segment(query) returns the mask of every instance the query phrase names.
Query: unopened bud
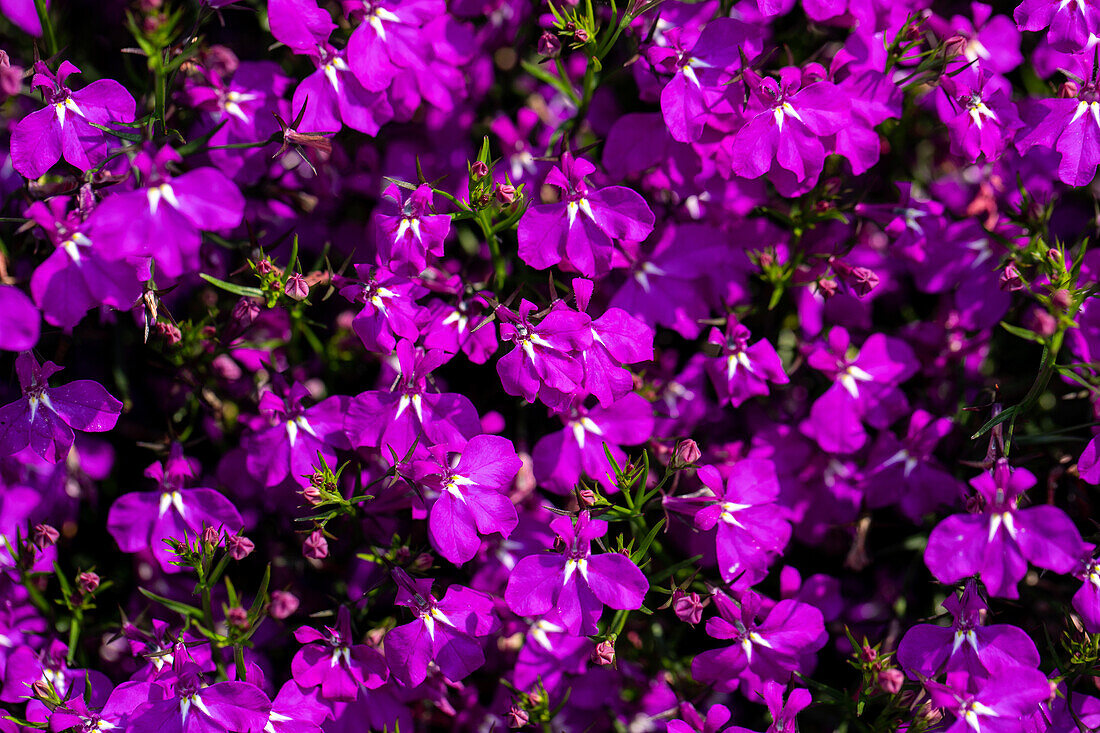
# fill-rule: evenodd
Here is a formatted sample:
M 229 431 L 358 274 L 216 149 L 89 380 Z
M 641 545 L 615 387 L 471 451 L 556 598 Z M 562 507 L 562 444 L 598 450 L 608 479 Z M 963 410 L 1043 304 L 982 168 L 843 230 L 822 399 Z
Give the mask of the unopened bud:
M 39 550 L 43 550 L 47 547 L 55 544 L 60 536 L 58 530 L 48 524 L 43 523 L 35 526 L 33 530 L 33 543 Z
M 182 332 L 176 325 L 162 321 L 158 321 L 155 325 L 155 331 L 164 338 L 169 345 L 177 345 L 182 339 Z
M 676 446 L 670 466 L 674 469 L 684 468 L 692 465 L 699 460 L 702 454 L 700 449 L 695 441 L 691 438 L 680 441 Z
M 1079 91 L 1079 87 L 1077 83 L 1071 80 L 1068 80 L 1062 84 L 1057 93 L 1057 97 L 1062 99 L 1075 98 L 1078 96 Z
M 314 530 L 303 543 L 303 553 L 306 558 L 320 560 L 326 558 L 329 553 L 328 542 L 320 530 Z
M 687 594 L 683 591 L 678 589 L 673 593 L 673 599 L 672 606 L 675 613 L 680 620 L 693 625 L 700 623 L 703 611 L 709 600 L 703 602 L 698 593 L 694 592 Z
M 1073 301 L 1073 296 L 1069 291 L 1063 288 L 1055 291 L 1051 297 L 1051 302 L 1059 311 L 1064 312 L 1068 311 Z
M 429 570 L 432 566 L 434 562 L 434 559 L 430 553 L 421 553 L 416 558 L 412 564 L 412 569 L 416 571 L 423 572 Z
M 516 190 L 513 186 L 506 184 L 498 184 L 495 191 L 496 199 L 503 205 L 510 205 L 516 200 Z
M 969 43 L 967 39 L 960 35 L 955 35 L 948 38 L 944 43 L 943 47 L 945 56 L 948 60 L 956 58 L 964 53 Z
M 1053 335 L 1057 330 L 1058 326 L 1056 318 L 1046 310 L 1038 307 L 1034 307 L 1024 316 L 1024 326 L 1038 335 L 1045 338 Z
M 1009 262 L 1002 271 L 999 277 L 999 287 L 1003 290 L 1011 292 L 1021 290 L 1023 286 L 1021 275 L 1014 262 Z
M 233 559 L 238 561 L 243 559 L 253 552 L 255 546 L 253 542 L 246 537 L 240 534 L 226 537 L 226 546 L 229 554 Z
M 294 273 L 287 279 L 284 289 L 284 293 L 293 300 L 299 301 L 303 300 L 308 296 L 309 290 L 309 286 L 304 277 L 298 273 Z
M 529 714 L 520 707 L 513 705 L 509 710 L 506 716 L 508 723 L 508 727 L 512 729 L 519 729 L 527 726 L 529 722 Z
M 590 36 L 587 30 L 583 28 L 577 28 L 574 32 L 573 37 L 576 42 L 581 43 L 586 43 L 590 40 Z
M 287 591 L 276 590 L 271 593 L 271 602 L 269 608 L 269 612 L 271 616 L 277 619 L 284 619 L 292 615 L 299 608 L 299 600 L 294 594 Z
M 605 640 L 596 645 L 592 655 L 592 661 L 598 665 L 603 666 L 608 666 L 614 664 L 616 656 L 613 644 L 609 641 Z
M 249 628 L 250 625 L 248 617 L 248 613 L 243 607 L 237 606 L 229 609 L 226 613 L 226 620 L 229 625 L 242 630 Z
M 547 57 L 557 57 L 561 50 L 561 43 L 557 36 L 549 31 L 544 31 L 539 39 L 537 48 L 539 55 Z
M 221 534 L 219 530 L 211 526 L 205 526 L 202 531 L 201 536 L 201 540 L 203 544 L 213 547 L 218 547 L 221 543 Z
M 80 591 L 84 594 L 89 594 L 93 592 L 99 587 L 101 580 L 99 576 L 93 572 L 83 572 L 78 575 L 77 584 Z
M 477 179 L 483 178 L 488 175 L 489 171 L 487 164 L 482 161 L 476 161 L 471 165 L 470 170 L 471 176 Z
M 265 257 L 258 262 L 255 267 L 258 274 L 262 275 L 266 275 L 271 273 L 275 270 L 274 266 L 269 259 Z
M 260 314 L 260 307 L 257 302 L 249 298 L 242 298 L 235 306 L 232 313 L 233 320 L 236 321 L 237 325 L 243 328 L 252 324 Z
M 820 278 L 817 282 L 817 289 L 824 299 L 828 299 L 832 297 L 836 294 L 838 287 L 838 283 L 833 278 Z
M 595 493 L 590 489 L 584 489 L 579 492 L 580 501 L 583 506 L 588 507 L 595 505 L 597 499 Z
M 878 684 L 880 689 L 884 692 L 892 695 L 898 693 L 901 689 L 905 681 L 905 676 L 898 668 L 882 670 L 878 676 Z

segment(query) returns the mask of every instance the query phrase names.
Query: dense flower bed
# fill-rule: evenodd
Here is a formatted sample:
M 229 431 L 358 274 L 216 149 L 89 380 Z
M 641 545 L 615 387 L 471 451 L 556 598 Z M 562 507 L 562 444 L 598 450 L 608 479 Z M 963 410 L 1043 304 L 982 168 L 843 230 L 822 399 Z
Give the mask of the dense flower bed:
M 689 731 L 1086 731 L 1100 728 L 1100 560 L 1096 560 L 1100 318 L 1096 168 L 1100 163 L 1100 7 L 1096 0 L 1024 0 L 1020 5 L 889 0 L 0 0 L 0 730 L 285 733 L 436 730 Z

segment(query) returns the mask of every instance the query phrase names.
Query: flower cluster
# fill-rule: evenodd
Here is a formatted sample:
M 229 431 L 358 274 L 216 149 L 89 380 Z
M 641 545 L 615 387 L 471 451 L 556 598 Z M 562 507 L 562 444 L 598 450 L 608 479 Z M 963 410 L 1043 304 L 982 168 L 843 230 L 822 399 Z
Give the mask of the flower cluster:
M 448 730 L 747 732 L 807 730 L 1024 732 L 1100 730 L 1100 538 L 1093 509 L 1100 469 L 1100 257 L 1094 251 L 1100 158 L 1100 5 L 1094 0 L 1023 0 L 1017 6 L 923 0 L 0 0 L 0 732 L 255 733 Z

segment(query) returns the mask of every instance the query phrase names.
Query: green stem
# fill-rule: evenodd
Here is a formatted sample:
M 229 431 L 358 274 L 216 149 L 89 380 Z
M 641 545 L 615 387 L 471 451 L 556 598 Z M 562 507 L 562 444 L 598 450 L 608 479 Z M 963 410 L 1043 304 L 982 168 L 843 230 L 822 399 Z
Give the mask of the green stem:
M 485 212 L 481 210 L 477 216 L 477 220 L 490 249 L 495 273 L 494 283 L 498 293 L 503 288 L 507 275 L 507 264 L 501 252 L 500 243 Z
M 35 0 L 35 4 L 38 16 L 48 48 L 50 52 L 50 56 L 56 55 L 59 50 L 54 30 L 48 12 L 46 5 L 46 0 Z

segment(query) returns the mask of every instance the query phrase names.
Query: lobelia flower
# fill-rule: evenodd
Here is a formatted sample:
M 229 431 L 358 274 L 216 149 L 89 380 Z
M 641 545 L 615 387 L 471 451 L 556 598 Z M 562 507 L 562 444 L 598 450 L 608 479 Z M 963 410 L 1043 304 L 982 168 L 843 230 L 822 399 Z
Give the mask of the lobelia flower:
M 1038 670 L 1020 667 L 1005 675 L 999 675 L 991 678 L 974 691 L 965 672 L 948 674 L 947 685 L 925 680 L 925 687 L 934 706 L 946 711 L 955 717 L 954 723 L 944 729 L 945 733 L 1016 733 L 1024 730 L 1022 719 L 1037 714 L 1039 704 L 1051 696 L 1051 686 L 1045 675 Z
M 108 134 L 90 124 L 107 125 L 112 122 L 134 122 L 136 102 L 130 93 L 117 81 L 103 79 L 94 82 L 75 92 L 65 85 L 66 78 L 81 71 L 67 60 L 61 63 L 55 75 L 43 61 L 35 62 L 31 87 L 42 89 L 47 106 L 22 118 L 12 129 L 10 147 L 12 166 L 25 178 L 36 179 L 43 175 L 63 156 L 66 161 L 84 172 L 103 162 L 107 158 Z
M 849 354 L 850 340 L 846 329 L 833 326 L 828 335 L 827 347 L 817 347 L 807 358 L 811 366 L 824 372 L 834 380 L 828 390 L 812 404 L 809 418 L 802 424 L 802 432 L 815 439 L 822 450 L 832 453 L 849 453 L 861 449 L 868 437 L 862 425 L 863 420 L 878 428 L 885 428 L 908 410 L 908 401 L 897 386 L 913 375 L 918 367 L 915 355 L 908 343 L 879 333 L 872 334 L 854 356 Z
M 378 260 L 395 272 L 414 276 L 425 270 L 427 253 L 441 258 L 444 254 L 443 243 L 450 231 L 450 216 L 445 214 L 433 214 L 433 192 L 429 185 L 423 184 L 410 193 L 404 201 L 398 185 L 392 184 L 383 192 L 383 206 L 388 201 L 397 205 L 397 215 L 376 214 L 378 230 Z
M 1091 48 L 1094 37 L 1100 33 L 1100 14 L 1094 0 L 1073 0 L 1069 2 L 1062 0 L 1023 0 L 1015 9 L 1013 15 L 1019 30 L 1036 31 L 1047 29 L 1047 41 L 1055 49 L 1066 52 L 1075 52 Z
M 31 279 L 31 292 L 48 323 L 68 329 L 76 325 L 90 309 L 100 305 L 106 305 L 126 311 L 141 297 L 141 286 L 134 266 L 126 262 L 104 258 L 85 230 L 82 213 L 78 211 L 68 211 L 68 200 L 64 197 L 55 197 L 43 202 L 34 202 L 24 214 L 44 230 L 55 249 L 35 271 Z
M 540 684 L 552 695 L 556 691 L 563 691 L 568 682 L 566 675 L 573 676 L 580 675 L 587 669 L 594 645 L 587 637 L 570 635 L 562 624 L 556 612 L 552 612 L 545 617 L 538 620 L 531 625 L 515 662 L 512 681 L 520 691 L 536 691 Z
M 398 567 L 391 571 L 399 589 L 394 603 L 408 607 L 417 618 L 412 622 L 395 628 L 388 632 L 384 641 L 386 660 L 394 677 L 407 686 L 417 686 L 426 678 L 430 662 L 434 662 L 446 678 L 453 682 L 460 681 L 486 662 L 481 643 L 474 638 L 494 633 L 500 628 L 500 621 L 494 615 L 492 598 L 487 594 L 459 585 L 450 586 L 442 599 L 438 601 L 431 592 L 433 581 L 429 579 L 415 580 Z
M 1097 80 L 1097 68 L 1093 66 L 1089 81 L 1083 81 L 1063 97 L 1031 100 L 1021 113 L 1025 123 L 1025 131 L 1016 141 L 1017 150 L 1022 154 L 1036 147 L 1049 149 L 1062 155 L 1058 170 L 1058 178 L 1069 186 L 1085 186 L 1094 178 L 1100 159 L 1100 85 Z M 1066 84 L 1062 89 L 1070 89 L 1071 85 Z
M 745 72 L 751 96 L 747 122 L 732 138 L 732 171 L 738 175 L 752 179 L 767 174 L 782 196 L 792 196 L 816 183 L 823 166 L 825 152 L 821 138 L 838 132 L 846 123 L 845 116 L 837 110 L 846 96 L 831 82 L 821 80 L 803 85 L 800 69 L 787 67 L 780 70 L 779 80 L 769 77 L 762 78 L 749 71 Z
M 564 543 L 562 554 L 535 554 L 526 556 L 517 563 L 510 574 L 504 597 L 510 609 L 518 615 L 539 616 L 553 609 L 560 615 L 561 623 L 572 635 L 591 635 L 597 632 L 597 622 L 605 605 L 615 609 L 630 610 L 641 608 L 649 585 L 647 578 L 626 555 L 613 552 L 595 555 L 590 554 L 591 541 L 606 535 L 608 525 L 604 520 L 592 519 L 588 511 L 581 511 L 575 522 L 568 516 L 557 516 L 549 525 Z
M 37 37 L 42 35 L 41 23 L 34 0 L 0 0 L 0 14 L 19 28 L 30 35 Z M 46 0 L 45 6 L 49 9 L 50 1 Z
M 782 600 L 773 607 L 761 623 L 756 622 L 763 600 L 750 590 L 743 593 L 739 607 L 727 596 L 716 592 L 714 599 L 721 617 L 708 619 L 706 633 L 714 639 L 733 640 L 733 645 L 720 649 L 708 650 L 696 655 L 692 663 L 692 675 L 697 681 L 714 685 L 718 691 L 736 690 L 741 676 L 747 669 L 764 680 L 786 682 L 800 665 L 800 657 L 820 649 L 826 641 L 823 617 L 818 608 L 792 600 Z
M 395 274 L 386 268 L 363 265 L 356 265 L 356 271 L 362 281 L 342 286 L 338 292 L 350 301 L 363 304 L 363 308 L 354 318 L 352 326 L 368 351 L 383 353 L 393 352 L 398 339 L 418 340 L 419 334 L 416 321 L 420 308 L 414 300 L 424 294 L 424 289 L 412 278 Z
M 332 396 L 308 408 L 303 407 L 303 400 L 310 396 L 308 389 L 300 383 L 294 383 L 282 398 L 271 391 L 265 391 L 259 400 L 259 411 L 271 426 L 251 434 L 245 440 L 247 455 L 246 464 L 250 473 L 269 487 L 278 486 L 289 478 L 304 487 L 309 485 L 309 478 L 318 467 L 318 453 L 331 469 L 337 465 L 335 450 L 349 448 L 344 430 L 344 421 L 350 399 L 343 396 Z
M 536 444 L 532 453 L 536 479 L 543 488 L 561 494 L 569 493 L 584 474 L 597 481 L 608 491 L 616 491 L 615 477 L 605 451 L 610 451 L 617 465 L 624 467 L 629 460 L 620 446 L 644 444 L 653 434 L 654 422 L 652 405 L 638 394 L 631 392 L 608 407 L 597 406 L 587 409 L 580 405 L 572 406 L 560 416 L 565 426 L 563 430 L 544 436 Z
M 427 445 L 462 444 L 482 432 L 477 410 L 466 396 L 455 393 L 433 393 L 426 391 L 429 373 L 446 362 L 449 356 L 440 350 L 424 351 L 416 348 L 410 341 L 402 340 L 396 346 L 400 374 L 392 392 L 366 391 L 352 399 L 345 420 L 345 429 L 353 446 L 381 448 L 387 461 L 392 451 L 400 460 L 416 443 L 417 457 L 427 455 Z
M 749 346 L 750 331 L 744 326 L 732 318 L 727 321 L 725 336 L 716 328 L 712 328 L 708 336 L 708 343 L 716 346 L 719 351 L 715 358 L 707 359 L 705 368 L 718 395 L 720 405 L 729 404 L 733 407 L 738 407 L 748 399 L 769 394 L 768 381 L 777 384 L 786 384 L 790 381 L 783 369 L 781 360 L 772 345 L 764 338 Z
M 389 674 L 385 661 L 379 652 L 363 644 L 353 644 L 350 623 L 350 614 L 347 607 L 340 606 L 335 627 L 325 627 L 324 633 L 310 626 L 299 627 L 295 632 L 295 639 L 304 646 L 295 654 L 291 666 L 293 681 L 306 690 L 319 688 L 320 697 L 328 701 L 354 701 L 359 695 L 360 687 L 375 689 L 385 684 Z
M 965 73 L 957 76 L 944 76 L 940 85 L 943 95 L 937 95 L 938 110 L 948 129 L 951 153 L 967 163 L 977 162 L 983 155 L 986 162 L 995 161 L 1008 147 L 1023 124 L 1007 92 L 1000 88 L 990 88 L 991 73 L 983 69 L 976 72 Z
M 462 278 L 456 275 L 442 283 L 436 282 L 433 290 L 454 296 L 453 303 L 441 300 L 430 301 L 419 322 L 426 324 L 419 328 L 424 335 L 424 347 L 430 350 L 439 349 L 450 354 L 464 353 L 475 364 L 485 364 L 498 347 L 496 323 L 486 323 L 486 317 L 481 311 L 487 304 L 480 296 L 466 294 Z
M 1078 474 L 1080 478 L 1088 483 L 1093 485 L 1100 484 L 1100 436 L 1091 439 L 1082 452 L 1079 458 L 1077 465 Z
M 32 349 L 37 342 L 40 334 L 40 315 L 34 303 L 19 289 L 11 285 L 0 284 L 0 350 L 17 351 L 26 351 Z
M 111 687 L 109 679 L 99 671 L 70 668 L 66 661 L 68 647 L 59 641 L 51 640 L 40 652 L 27 645 L 16 649 L 5 661 L 0 689 L 0 702 L 23 702 L 36 696 L 31 686 L 39 682 L 49 683 L 62 697 L 70 694 L 81 696 L 86 693 L 93 702 L 102 703 Z
M 241 515 L 229 500 L 216 490 L 205 488 L 182 489 L 185 480 L 195 475 L 188 459 L 183 456 L 181 446 L 175 442 L 165 463 L 155 463 L 146 468 L 145 475 L 158 483 L 159 492 L 134 492 L 120 496 L 112 505 L 107 516 L 107 528 L 122 550 L 129 553 L 151 551 L 164 572 L 173 573 L 181 570 L 172 563 L 178 557 L 163 541 L 170 538 L 182 541 L 185 536 L 192 542 L 202 534 L 204 528 L 223 529 L 236 532 L 244 526 Z
M 206 685 L 200 668 L 193 663 L 180 661 L 181 657 L 177 657 L 175 676 L 161 683 L 133 683 L 135 694 L 141 686 L 163 684 L 169 689 L 166 698 L 153 703 L 131 716 L 127 730 L 131 733 L 224 733 L 229 730 L 238 733 L 260 733 L 268 723 L 271 702 L 259 688 L 247 682 L 229 681 Z
M 44 459 L 54 464 L 67 456 L 75 438 L 73 430 L 88 432 L 107 432 L 115 426 L 124 405 L 113 397 L 99 384 L 90 380 L 79 380 L 54 388 L 48 386 L 48 378 L 63 369 L 52 362 L 48 361 L 40 365 L 29 352 L 23 352 L 16 359 L 15 367 L 23 398 L 0 408 L 0 456 L 16 454 L 28 447 Z
M 679 705 L 679 711 L 681 718 L 670 720 L 667 729 L 669 733 L 729 733 L 736 730 L 745 730 L 732 726 L 726 726 L 732 716 L 731 711 L 725 705 L 717 704 L 711 706 L 704 717 L 700 716 L 696 708 L 690 703 L 684 702 Z
M 475 556 L 481 544 L 479 536 L 498 532 L 507 539 L 519 523 L 516 508 L 506 494 L 502 493 L 523 465 L 510 440 L 492 435 L 478 435 L 469 440 L 461 450 L 452 451 L 446 446 L 433 446 L 430 450 L 432 460 L 414 463 L 414 474 L 418 482 L 438 496 L 429 511 L 429 534 L 434 548 L 445 558 L 456 564 L 463 564 Z
M 1100 633 L 1100 560 L 1091 556 L 1085 558 L 1075 573 L 1076 577 L 1084 581 L 1082 585 L 1073 596 L 1072 605 L 1074 609 L 1080 616 L 1086 631 L 1093 633 Z
M 287 681 L 279 690 L 272 702 L 267 724 L 263 728 L 264 733 L 321 733 L 321 726 L 324 721 L 333 717 L 332 710 L 319 699 L 320 689 L 307 690 L 292 679 Z
M 905 437 L 899 441 L 888 429 L 881 431 L 871 449 L 863 476 L 863 494 L 868 507 L 879 508 L 896 504 L 906 516 L 915 521 L 941 505 L 954 505 L 965 493 L 960 481 L 951 476 L 933 456 L 936 444 L 949 434 L 953 427 L 951 419 L 946 417 L 936 419 L 928 412 L 918 409 L 913 412 Z
M 969 580 L 960 597 L 952 593 L 941 603 L 953 618 L 951 627 L 923 624 L 913 625 L 902 638 L 897 648 L 897 659 L 910 675 L 919 675 L 931 678 L 939 676 L 941 672 L 965 672 L 974 680 L 1014 674 L 1016 667 L 1037 669 L 1040 661 L 1039 654 L 1034 643 L 1023 629 L 1007 624 L 981 625 L 989 607 L 981 597 L 976 582 Z
M 794 720 L 800 712 L 812 703 L 812 696 L 810 692 L 803 688 L 792 689 L 785 699 L 784 693 L 787 686 L 770 681 L 764 683 L 762 691 L 754 691 L 753 698 L 760 697 L 767 707 L 772 720 L 771 725 L 766 729 L 766 733 L 783 733 L 787 731 L 797 731 L 797 724 Z M 733 725 L 726 733 L 754 733 L 748 729 Z
M 770 460 L 749 458 L 737 462 L 731 467 L 725 480 L 714 466 L 704 466 L 698 470 L 698 477 L 717 499 L 695 512 L 694 524 L 703 531 L 717 527 L 716 538 L 717 558 L 721 577 L 739 588 L 751 586 L 764 578 L 771 564 L 787 545 L 791 535 L 791 526 L 784 516 L 782 507 L 776 503 L 781 488 L 773 464 Z
M 973 514 L 958 514 L 947 517 L 932 530 L 925 553 L 925 562 L 932 574 L 943 583 L 952 583 L 976 573 L 994 597 L 1018 598 L 1017 584 L 1027 572 L 1027 560 L 1039 567 L 1059 573 L 1071 573 L 1079 567 L 1080 559 L 1091 547 L 1085 544 L 1070 518 L 1059 508 L 1047 504 L 1019 510 L 1017 505 L 1023 492 L 1036 483 L 1036 477 L 1025 469 L 1011 469 L 1005 459 L 1000 459 L 991 471 L 979 475 L 969 482 L 977 492 L 980 510 Z
M 517 231 L 520 257 L 530 266 L 540 270 L 561 263 L 587 277 L 603 276 L 611 270 L 615 240 L 642 241 L 652 232 L 655 218 L 645 199 L 629 188 L 614 185 L 591 191 L 584 178 L 597 170 L 592 163 L 565 153 L 561 159 L 561 167 L 553 167 L 543 183 L 561 189 L 562 200 L 557 203 L 535 205 L 528 208 L 520 220 Z
M 90 709 L 83 697 L 78 695 L 70 696 L 63 704 L 52 711 L 49 716 L 50 731 L 65 731 L 71 729 L 79 731 L 108 731 L 116 729 L 125 729 L 129 718 L 137 711 L 154 703 L 164 701 L 165 689 L 159 685 L 149 685 L 138 682 L 125 682 L 114 688 L 101 708 L 94 706 Z
M 403 71 L 415 72 L 424 65 L 428 52 L 423 26 L 448 12 L 444 0 L 346 0 L 344 4 L 347 15 L 360 19 L 348 42 L 348 63 L 359 82 L 368 90 L 379 92 L 386 90 L 397 75 Z
M 653 330 L 641 320 L 618 308 L 611 307 L 590 323 L 592 342 L 591 347 L 580 352 L 584 369 L 584 389 L 598 399 L 601 407 L 608 408 L 615 401 L 630 393 L 634 387 L 633 375 L 622 366 L 653 360 Z M 594 284 L 589 280 L 578 278 L 573 280 L 574 294 L 579 312 L 588 311 Z
M 89 235 L 108 259 L 149 257 L 156 263 L 156 274 L 174 278 L 198 270 L 200 265 L 199 254 L 202 239 L 200 231 L 225 231 L 237 227 L 243 219 L 244 199 L 238 187 L 220 171 L 211 167 L 199 168 L 175 177 L 168 172 L 168 166 L 180 163 L 183 158 L 174 150 L 165 146 L 152 158 L 144 154 L 134 161 L 145 177 L 145 188 L 108 196 L 96 207 L 88 221 Z
M 646 50 L 646 57 L 656 69 L 673 75 L 661 91 L 660 100 L 663 119 L 673 139 L 680 142 L 692 142 L 699 139 L 712 107 L 720 105 L 725 95 L 725 87 L 741 64 L 742 58 L 751 61 L 763 50 L 763 35 L 761 26 L 730 18 L 718 17 L 707 24 L 689 49 L 684 41 L 690 42 L 690 38 L 681 38 L 682 29 L 672 28 L 665 31 L 663 39 L 666 45 L 653 45 Z
M 586 349 L 591 347 L 592 340 L 589 316 L 571 309 L 559 301 L 536 323 L 532 320 L 537 306 L 523 299 L 517 313 L 501 305 L 495 309 L 500 322 L 501 340 L 513 342 L 514 348 L 498 360 L 496 367 L 504 391 L 510 395 L 521 396 L 528 402 L 533 403 L 537 397 L 552 408 L 569 404 L 572 395 L 580 391 L 584 376 L 583 364 L 578 357 Z

